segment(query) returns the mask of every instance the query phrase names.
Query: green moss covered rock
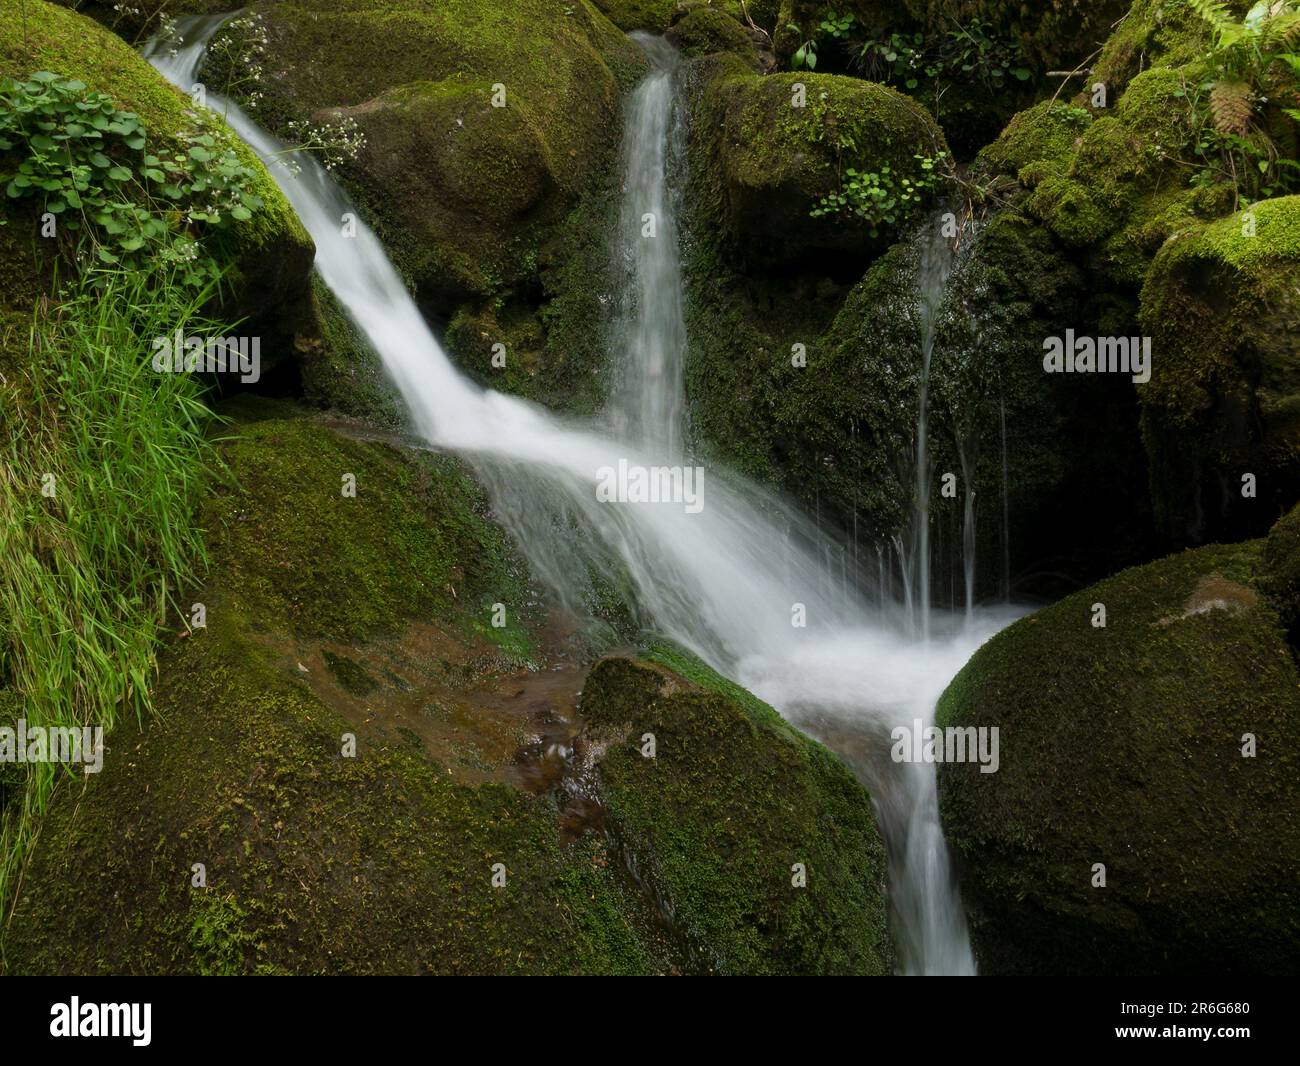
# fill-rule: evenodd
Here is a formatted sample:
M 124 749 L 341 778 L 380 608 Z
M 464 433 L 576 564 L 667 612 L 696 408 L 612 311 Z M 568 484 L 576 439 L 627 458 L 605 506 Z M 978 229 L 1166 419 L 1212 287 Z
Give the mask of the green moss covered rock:
M 1300 506 L 1297 506 L 1274 524 L 1266 540 L 1261 569 L 1261 585 L 1273 603 L 1288 631 L 1292 646 L 1300 655 Z
M 564 844 L 558 794 L 523 790 L 508 772 L 531 724 L 490 704 L 469 712 L 469 695 L 501 674 L 520 673 L 530 639 L 520 565 L 500 531 L 485 518 L 481 493 L 452 460 L 340 434 L 279 404 L 245 399 L 222 452 L 235 486 L 214 493 L 203 511 L 216 562 L 208 584 L 191 595 L 206 606 L 206 627 L 181 632 L 161 657 L 156 720 L 111 735 L 102 774 L 55 794 L 3 947 L 9 972 L 104 973 L 656 973 L 668 968 L 648 906 L 626 888 L 604 840 L 594 833 Z M 483 599 L 508 603 L 513 623 L 504 632 L 488 627 Z M 356 475 L 356 498 L 340 495 L 342 472 Z M 64 914 L 66 935 L 51 935 L 51 915 Z M 505 864 L 506 887 L 491 885 L 497 862 Z M 195 863 L 202 863 L 206 887 L 194 886 Z
M 491 602 L 504 602 L 517 614 L 528 598 L 503 532 L 486 518 L 486 501 L 454 460 L 443 456 L 406 456 L 389 444 L 354 440 L 299 418 L 264 418 L 243 428 L 223 449 L 235 487 L 215 490 L 202 516 L 203 527 L 222 531 L 222 571 L 239 611 L 256 626 L 340 639 L 360 639 L 393 629 L 406 619 L 459 606 L 486 620 Z
M 1142 294 L 1141 321 L 1153 344 L 1152 382 L 1141 389 L 1144 434 L 1152 466 L 1153 498 L 1161 526 L 1169 537 L 1199 540 L 1265 532 L 1273 515 L 1295 503 L 1300 490 L 1300 353 L 1295 342 L 1300 326 L 1300 196 L 1263 201 L 1246 211 L 1207 225 L 1193 225 L 1164 244 L 1149 273 Z M 1256 482 L 1253 494 L 1243 495 L 1243 478 L 1250 474 Z
M 283 669 L 277 657 L 214 611 L 208 628 L 164 658 L 157 698 L 161 718 L 143 732 L 128 726 L 110 740 L 104 770 L 85 791 L 56 793 L 6 937 L 5 960 L 10 973 L 286 974 L 641 973 L 664 970 L 647 910 L 624 886 L 601 838 L 589 835 L 571 845 L 562 843 L 555 800 L 497 782 L 464 785 L 409 744 L 372 736 Z M 356 757 L 342 756 L 346 734 L 359 737 Z M 494 864 L 504 866 L 506 885 L 493 888 Z M 202 863 L 206 887 L 193 886 L 196 863 Z
M 706 6 L 698 6 L 690 10 L 667 31 L 666 38 L 688 57 L 696 57 L 719 52 L 732 52 L 746 59 L 755 70 L 768 69 L 775 61 L 770 55 L 760 57 L 760 51 L 767 42 L 762 33 L 756 35 L 723 9 Z
M 405 418 L 405 408 L 398 391 L 388 378 L 380 359 L 362 333 L 320 279 L 314 275 L 311 313 L 295 335 L 294 346 L 303 398 L 311 405 L 392 428 L 400 426 Z
M 637 30 L 661 33 L 693 14 L 703 10 L 710 18 L 713 13 L 726 15 L 733 20 L 750 21 L 770 34 L 776 25 L 781 4 L 779 0 L 651 0 L 592 0 L 593 4 L 618 28 L 630 32 Z
M 1112 95 L 1121 91 L 1139 72 L 1154 66 L 1178 68 L 1203 57 L 1208 47 L 1207 25 L 1187 3 L 1164 0 L 1133 0 L 1125 17 L 1114 26 L 1094 66 L 1093 79 L 1106 85 Z
M 1066 88 L 1077 95 L 1043 101 L 1014 117 L 997 140 L 980 152 L 976 172 L 1013 176 L 1026 191 L 1025 209 L 1068 245 L 1080 251 L 1107 286 L 1136 293 L 1156 252 L 1167 238 L 1194 219 L 1211 219 L 1232 210 L 1232 188 L 1222 183 L 1188 184 L 1195 164 L 1192 154 L 1195 124 L 1190 99 L 1205 74 L 1204 58 L 1209 36 L 1200 20 L 1175 19 L 1179 46 L 1160 47 L 1154 42 L 1164 40 L 1165 22 L 1141 3 L 1118 26 L 1103 55 L 1111 56 L 1109 77 L 1099 68 L 1084 83 L 1069 83 Z M 1124 60 L 1132 41 L 1147 42 L 1154 51 L 1131 71 Z M 1104 98 L 1094 97 L 1093 85 L 1104 86 Z
M 678 0 L 592 0 L 594 6 L 604 14 L 619 29 L 629 32 L 640 30 L 660 33 L 667 29 L 676 13 Z
M 859 219 L 839 215 L 811 217 L 823 198 L 842 191 L 847 171 L 890 173 L 892 182 L 906 176 L 917 180 L 924 174 L 917 157 L 936 158 L 947 151 L 943 135 L 927 111 L 915 101 L 886 87 L 838 75 L 786 74 L 763 77 L 734 73 L 713 78 L 705 90 L 697 121 L 716 127 L 716 158 L 711 161 L 720 183 L 729 235 L 746 256 L 763 259 L 768 266 L 829 251 L 861 254 L 874 244 L 869 227 Z
M 81 14 L 41 0 L 0 0 L 0 76 L 24 78 L 41 69 L 84 82 L 90 89 L 112 96 L 118 108 L 138 113 L 149 137 L 165 142 L 196 127 L 189 100 L 170 85 L 124 41 Z M 308 279 L 314 254 L 313 244 L 289 205 L 259 161 L 219 120 L 211 119 L 210 130 L 234 149 L 242 164 L 258 175 L 253 190 L 264 203 L 248 222 L 235 222 L 218 255 L 233 264 L 226 315 L 266 322 L 272 335 L 278 331 L 271 319 L 294 315 L 309 297 Z M 14 248 L 25 262 L 34 263 L 37 256 L 24 253 L 28 234 L 37 231 L 37 215 L 24 206 L 5 208 Z M 273 344 L 264 355 L 268 363 L 279 354 Z
M 963 866 L 963 890 L 978 962 L 984 973 L 1227 974 L 1296 973 L 1300 966 L 1300 825 L 1288 815 L 1300 802 L 1296 763 L 1300 742 L 1300 678 L 1276 609 L 1260 594 L 1261 544 L 1255 543 L 1195 550 L 1121 573 L 1014 624 L 982 647 L 944 693 L 937 712 L 940 726 L 999 728 L 1000 769 L 983 775 L 975 763 L 939 766 L 939 793 L 945 831 Z M 1105 605 L 1105 628 L 1093 627 L 1097 604 Z M 1098 863 L 1105 866 L 1105 887 L 1094 887 Z M 1249 733 L 1257 746 L 1252 757 L 1242 756 Z
M 416 287 L 437 301 L 492 292 L 532 274 L 544 234 L 573 207 L 616 145 L 621 88 L 645 68 L 639 49 L 582 0 L 565 8 L 538 0 L 507 4 L 497 0 L 460 0 L 443 4 L 369 2 L 339 8 L 323 0 L 260 6 L 270 39 L 268 80 L 255 113 L 276 127 L 291 119 L 346 115 L 356 120 L 367 142 L 352 177 Z
M 680 653 L 660 649 L 651 660 L 607 659 L 595 666 L 584 687 L 581 710 L 591 736 L 605 751 L 597 766 L 598 794 L 607 808 L 608 823 L 638 881 L 650 891 L 704 970 L 725 974 L 888 974 L 892 961 L 884 898 L 885 859 L 867 794 L 836 756 L 787 725 L 773 710 Z M 807 873 L 807 887 L 793 887 L 795 863 Z M 641 754 L 646 733 L 654 734 L 655 757 Z

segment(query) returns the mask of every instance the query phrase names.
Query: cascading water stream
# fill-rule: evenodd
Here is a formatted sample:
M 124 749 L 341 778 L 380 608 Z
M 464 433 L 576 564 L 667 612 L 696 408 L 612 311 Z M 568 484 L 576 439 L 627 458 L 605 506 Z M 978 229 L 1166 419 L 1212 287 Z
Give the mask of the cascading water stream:
M 931 628 L 930 611 L 930 510 L 931 476 L 928 439 L 930 370 L 942 303 L 953 259 L 952 250 L 940 227 L 931 226 L 929 238 L 922 245 L 918 275 L 920 334 L 922 363 L 919 390 L 916 436 L 913 536 L 914 587 L 918 629 L 923 640 L 929 640 Z
M 315 241 L 319 274 L 373 346 L 406 402 L 413 429 L 435 446 L 457 451 L 483 473 L 498 510 L 540 575 L 563 593 L 572 571 L 564 565 L 576 528 L 591 531 L 631 584 L 640 609 L 655 627 L 799 722 L 831 721 L 873 740 L 867 775 L 890 858 L 890 898 L 901 965 L 906 973 L 974 973 L 974 964 L 939 822 L 933 764 L 890 762 L 890 728 L 932 721 L 936 698 L 978 645 L 1008 622 L 1012 614 L 979 612 L 968 626 L 947 617 L 927 642 L 884 624 L 879 602 L 862 597 L 858 581 L 826 582 L 831 544 L 808 520 L 771 495 L 711 469 L 699 514 L 672 504 L 615 505 L 599 502 L 595 491 L 600 469 L 676 453 L 681 413 L 680 360 L 685 341 L 671 204 L 665 174 L 671 107 L 670 59 L 655 45 L 656 70 L 633 101 L 628 133 L 658 143 L 628 146 L 626 219 L 657 213 L 659 246 L 647 248 L 634 270 L 640 294 L 623 329 L 633 365 L 622 379 L 636 391 L 637 406 L 622 442 L 560 420 L 530 403 L 475 386 L 457 372 L 426 325 L 373 233 L 366 226 L 344 227 L 343 218 L 356 212 L 316 161 L 302 156 L 286 167 L 282 147 L 234 105 L 209 92 L 206 99 L 263 160 Z M 179 30 L 190 38 L 176 54 L 154 41 L 145 54 L 170 81 L 189 92 L 208 40 L 222 19 L 183 19 Z M 568 522 L 537 518 L 539 498 L 557 507 Z M 806 609 L 806 627 L 792 626 L 794 604 Z
M 682 451 L 683 357 L 686 345 L 676 214 L 672 207 L 668 173 L 673 148 L 673 73 L 678 63 L 678 51 L 661 38 L 639 33 L 633 35 L 652 62 L 652 70 L 629 98 L 624 133 L 623 205 L 618 234 L 620 256 L 630 269 L 614 345 L 622 360 L 620 379 L 611 400 L 615 436 L 638 444 L 671 463 Z

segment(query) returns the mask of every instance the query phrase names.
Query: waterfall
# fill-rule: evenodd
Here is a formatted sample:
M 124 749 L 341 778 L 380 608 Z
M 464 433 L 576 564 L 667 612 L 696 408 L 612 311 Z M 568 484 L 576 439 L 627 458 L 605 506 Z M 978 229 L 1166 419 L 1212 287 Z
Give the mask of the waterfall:
M 931 568 L 930 533 L 931 474 L 928 441 L 930 369 L 939 319 L 953 258 L 952 250 L 936 219 L 927 226 L 927 238 L 922 245 L 918 273 L 918 306 L 922 363 L 921 368 L 915 441 L 915 469 L 913 531 L 913 580 L 917 625 L 923 641 L 930 639 L 931 617 L 930 572 Z
M 670 198 L 668 172 L 674 149 L 680 150 L 672 121 L 674 100 L 673 75 L 678 63 L 678 52 L 662 38 L 634 33 L 652 64 L 652 71 L 629 97 L 624 132 L 623 206 L 618 234 L 622 259 L 630 265 L 631 282 L 625 286 L 614 347 L 623 360 L 611 405 L 615 434 L 671 461 L 682 449 L 683 357 L 686 345 L 676 214 Z
M 977 614 L 971 625 L 945 624 L 935 640 L 923 641 L 884 625 L 875 607 L 846 582 L 826 581 L 833 543 L 806 518 L 774 495 L 710 467 L 698 514 L 672 504 L 612 504 L 596 498 L 601 471 L 625 462 L 647 464 L 675 451 L 681 412 L 680 362 L 684 341 L 671 201 L 665 175 L 671 103 L 670 63 L 655 45 L 656 69 L 630 103 L 629 132 L 657 143 L 629 145 L 626 218 L 658 212 L 657 244 L 634 255 L 637 295 L 621 328 L 626 386 L 612 406 L 627 415 L 627 432 L 616 438 L 562 418 L 520 399 L 478 387 L 457 371 L 431 333 L 370 228 L 342 222 L 356 211 L 325 171 L 307 156 L 286 167 L 282 146 L 232 103 L 208 92 L 207 100 L 264 161 L 316 243 L 316 270 L 381 358 L 407 404 L 412 428 L 432 446 L 456 451 L 483 474 L 496 508 L 539 574 L 562 594 L 571 581 L 575 530 L 588 531 L 635 593 L 637 608 L 656 628 L 797 721 L 830 716 L 873 738 L 878 756 L 866 772 L 890 859 L 889 894 L 902 971 L 909 973 L 974 973 L 965 924 L 938 818 L 934 765 L 892 762 L 888 756 L 892 726 L 932 721 L 936 699 L 977 646 L 1010 620 L 1009 612 Z M 187 19 L 181 30 L 192 38 L 176 57 L 154 42 L 145 53 L 171 81 L 189 92 L 206 42 L 221 20 Z M 797 605 L 805 607 L 806 626 L 793 622 Z M 636 393 L 635 417 L 626 405 L 630 390 Z

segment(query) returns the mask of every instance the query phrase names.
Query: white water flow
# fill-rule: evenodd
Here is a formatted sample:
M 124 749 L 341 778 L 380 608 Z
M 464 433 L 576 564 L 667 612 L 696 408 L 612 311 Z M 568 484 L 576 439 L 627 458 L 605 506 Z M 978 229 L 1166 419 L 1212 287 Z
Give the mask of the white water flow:
M 621 357 L 620 375 L 610 408 L 616 436 L 639 444 L 671 464 L 682 451 L 683 358 L 687 340 L 682 304 L 682 284 L 676 221 L 668 178 L 670 154 L 681 145 L 675 142 L 673 74 L 678 64 L 678 51 L 661 38 L 634 33 L 653 67 L 628 100 L 623 141 L 623 205 L 619 224 L 617 253 L 630 276 L 625 286 L 614 347 Z
M 953 253 L 939 226 L 929 226 L 929 238 L 922 245 L 918 273 L 920 335 L 922 361 L 919 394 L 915 450 L 915 491 L 913 530 L 913 555 L 915 598 L 918 628 L 922 639 L 928 641 L 931 635 L 930 548 L 930 517 L 931 473 L 928 449 L 929 385 L 931 362 L 941 309 L 953 260 Z
M 900 967 L 906 973 L 974 973 L 966 928 L 938 818 L 933 765 L 890 762 L 889 731 L 895 724 L 930 723 L 938 695 L 979 644 L 1010 620 L 1010 613 L 979 613 L 969 626 L 947 618 L 934 639 L 919 643 L 900 620 L 885 624 L 879 604 L 842 588 L 826 595 L 822 560 L 827 540 L 804 518 L 774 497 L 710 467 L 700 513 L 689 513 L 679 504 L 600 504 L 595 493 L 600 468 L 644 461 L 645 441 L 663 443 L 662 427 L 622 442 L 558 418 L 525 401 L 478 387 L 458 373 L 426 325 L 373 233 L 359 224 L 353 237 L 344 236 L 343 215 L 356 212 L 342 191 L 312 159 L 298 156 L 293 167 L 284 165 L 283 147 L 232 104 L 208 92 L 207 99 L 264 161 L 314 239 L 319 273 L 376 350 L 407 404 L 413 428 L 434 446 L 457 451 L 484 473 L 496 506 L 538 573 L 562 594 L 574 573 L 572 545 L 588 537 L 599 545 L 634 591 L 638 609 L 653 628 L 681 644 L 797 721 L 821 722 L 825 731 L 869 738 L 871 754 L 858 768 L 869 780 L 890 858 L 890 895 Z M 220 20 L 186 20 L 180 30 L 192 38 L 176 56 L 153 44 L 146 53 L 162 73 L 188 93 L 206 40 Z M 680 323 L 663 324 L 658 314 L 680 315 L 680 302 L 653 300 L 654 313 L 638 314 L 627 330 L 669 336 L 684 333 Z M 629 200 L 662 187 L 662 175 L 629 182 Z M 635 136 L 664 136 L 667 118 L 632 124 Z M 668 109 L 672 94 L 646 92 L 640 103 Z M 655 407 L 661 420 L 678 419 L 680 398 Z M 660 167 L 664 152 L 628 152 L 648 167 Z M 795 604 L 806 610 L 807 626 L 793 626 Z M 630 202 L 627 214 L 642 215 L 654 208 Z M 637 351 L 661 351 L 645 336 Z

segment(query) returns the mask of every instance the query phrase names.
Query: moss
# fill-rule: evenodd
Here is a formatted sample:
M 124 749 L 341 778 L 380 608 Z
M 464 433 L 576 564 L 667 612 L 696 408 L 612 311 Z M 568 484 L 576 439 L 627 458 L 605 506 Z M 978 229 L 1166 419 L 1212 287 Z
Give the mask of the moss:
M 983 775 L 976 764 L 941 764 L 939 771 L 941 813 L 948 838 L 964 865 L 963 888 L 979 964 L 985 973 L 1227 974 L 1296 972 L 1300 927 L 1300 824 L 1279 815 L 1300 803 L 1295 763 L 1300 737 L 1300 680 L 1275 610 L 1258 595 L 1259 543 L 1189 551 L 1119 574 L 1016 623 L 982 647 L 944 693 L 938 711 L 939 725 L 999 728 L 1000 770 Z M 1095 863 L 1106 865 L 1106 887 L 1091 887 Z M 1090 624 L 1096 602 L 1107 609 L 1104 629 Z M 1257 755 L 1242 757 L 1247 732 L 1258 740 Z
M 755 43 L 744 26 L 728 13 L 713 7 L 698 7 L 688 13 L 673 25 L 666 36 L 685 56 L 694 57 L 719 52 L 734 52 L 757 65 Z
M 196 892 L 191 898 L 186 939 L 193 956 L 198 974 L 204 976 L 239 976 L 245 972 L 245 957 L 256 945 L 256 938 L 248 929 L 249 914 L 239 904 L 232 893 Z
M 1041 168 L 1038 173 L 1062 172 L 1070 163 L 1079 145 L 1082 134 L 1092 122 L 1092 114 L 1085 109 L 1073 107 L 1063 102 L 1047 100 L 1015 115 L 996 141 L 986 147 L 979 156 L 981 166 L 1018 176 L 1027 184 L 1032 185 L 1037 182 L 1025 179 L 1025 169 L 1032 164 Z
M 1135 294 L 1162 243 L 1191 219 L 1216 217 L 1231 209 L 1233 194 L 1228 184 L 1188 186 L 1196 162 L 1191 153 L 1193 135 L 1189 92 L 1205 75 L 1203 38 L 1197 47 L 1157 49 L 1137 67 L 1112 80 L 1095 73 L 1074 102 L 1044 101 L 1015 117 L 996 142 L 981 151 L 976 170 L 978 180 L 989 183 L 993 174 L 1013 175 L 1029 192 L 1021 204 L 1067 244 L 1086 253 L 1101 284 Z M 1154 16 L 1148 5 L 1138 3 L 1116 32 L 1117 39 L 1147 25 L 1134 39 L 1146 40 Z M 1107 88 L 1107 105 L 1094 107 L 1091 85 L 1099 81 Z
M 1092 196 L 1083 184 L 1067 176 L 1049 176 L 1040 181 L 1026 204 L 1028 210 L 1047 221 L 1053 233 L 1070 246 L 1086 247 L 1100 241 L 1113 230 L 1114 219 L 1095 203 Z
M 487 294 L 520 279 L 545 227 L 554 224 L 560 181 L 556 157 L 543 127 L 524 101 L 515 107 L 493 108 L 493 82 L 456 75 L 443 81 L 408 83 L 387 91 L 348 113 L 355 118 L 368 142 L 359 163 L 368 181 L 396 206 L 404 221 L 404 239 L 411 244 L 403 259 L 426 299 L 450 300 L 458 296 Z
M 1137 286 L 1156 251 L 1178 221 L 1213 203 L 1186 185 L 1183 169 L 1176 164 L 1189 136 L 1187 107 L 1182 97 L 1184 78 L 1180 73 L 1156 67 L 1136 78 L 1112 114 L 1103 112 L 1085 123 L 1074 118 L 1088 113 L 1081 109 L 1055 105 L 1061 122 L 1082 127 L 1068 155 L 1062 152 L 1062 139 L 1041 138 L 1038 147 L 1046 153 L 1019 168 L 1019 177 L 1035 186 L 1025 205 L 1071 247 L 1101 249 L 1097 265 L 1119 283 Z M 1005 162 L 1014 157 L 1013 151 L 987 152 L 984 160 Z M 1034 148 L 1024 143 L 1018 147 L 1027 154 Z
M 624 31 L 645 30 L 655 32 L 662 32 L 667 29 L 672 20 L 678 0 L 593 0 L 593 5 L 605 15 L 615 26 Z
M 326 664 L 342 686 L 350 693 L 357 696 L 365 696 L 379 688 L 378 683 L 366 670 L 362 665 L 355 660 L 343 655 L 338 655 L 326 649 L 322 654 Z
M 1209 50 L 1210 40 L 1207 24 L 1182 0 L 1134 0 L 1127 14 L 1110 35 L 1093 69 L 1093 79 L 1105 84 L 1113 96 L 1123 91 L 1130 81 L 1143 70 L 1156 66 L 1175 68 L 1201 57 Z
M 1261 586 L 1270 598 L 1288 632 L 1292 647 L 1300 656 L 1300 506 L 1296 506 L 1276 522 L 1270 531 L 1264 547 L 1260 580 Z
M 1168 241 L 1154 261 L 1142 292 L 1141 321 L 1153 344 L 1153 380 L 1141 390 L 1145 441 L 1153 466 L 1152 494 L 1166 536 L 1198 539 L 1265 533 L 1270 517 L 1294 503 L 1300 479 L 1300 366 L 1293 341 L 1299 322 L 1300 196 L 1263 201 L 1244 213 L 1190 228 Z M 1249 473 L 1258 480 L 1257 496 L 1242 496 L 1242 476 Z
M 895 176 L 920 176 L 916 155 L 934 157 L 947 150 L 941 131 L 921 105 L 889 88 L 838 75 L 817 74 L 749 76 L 723 74 L 707 82 L 696 120 L 717 129 L 713 161 L 721 187 L 729 236 L 745 255 L 773 265 L 830 250 L 861 254 L 873 244 L 866 226 L 851 219 L 809 217 L 824 196 L 841 191 L 846 170 L 879 171 L 888 164 Z
M 733 20 L 744 20 L 747 15 L 759 26 L 770 32 L 775 27 L 781 0 L 748 0 L 747 4 L 739 0 L 592 0 L 594 7 L 598 9 L 619 29 L 630 32 L 640 30 L 661 33 L 694 14 L 702 11 L 725 15 Z
M 638 48 L 592 12 L 585 0 L 575 0 L 570 13 L 543 0 L 503 3 L 498 0 L 453 0 L 433 6 L 415 3 L 355 3 L 342 12 L 328 0 L 301 0 L 262 8 L 272 41 L 271 53 L 294 57 L 291 67 L 280 72 L 296 110 L 310 114 L 324 109 L 355 107 L 402 86 L 422 86 L 426 96 L 437 83 L 447 82 L 445 91 L 454 95 L 484 87 L 480 100 L 488 110 L 475 110 L 463 133 L 504 144 L 511 134 L 496 135 L 484 128 L 492 120 L 528 125 L 545 143 L 546 158 L 560 185 L 571 192 L 582 188 L 617 115 L 620 84 L 629 84 L 645 66 Z M 493 176 L 503 197 L 515 196 L 508 171 Z M 506 86 L 507 106 L 489 107 L 493 84 Z M 480 167 L 493 167 L 493 158 L 479 160 Z M 521 23 L 531 27 L 528 34 L 518 32 Z
M 404 409 L 400 395 L 387 376 L 379 357 L 318 276 L 312 275 L 312 315 L 294 341 L 303 397 L 309 404 L 392 428 L 403 423 Z
M 703 969 L 719 973 L 888 973 L 892 964 L 883 894 L 885 858 L 866 793 L 839 760 L 816 743 L 799 736 L 769 708 L 750 697 L 743 698 L 697 663 L 684 668 L 705 683 L 701 688 L 644 661 L 606 659 L 594 668 L 583 690 L 582 715 L 608 746 L 597 768 L 609 825 L 639 880 L 654 896 Z M 640 751 L 643 733 L 655 735 L 656 757 L 646 759 Z M 793 887 L 792 865 L 805 864 L 807 887 Z M 682 665 L 682 653 L 660 650 L 656 656 Z
M 462 615 L 467 630 L 484 625 L 493 602 L 505 602 L 511 619 L 528 618 L 525 577 L 502 532 L 488 520 L 485 498 L 452 458 L 433 455 L 409 456 L 389 444 L 348 439 L 308 420 L 278 418 L 248 424 L 221 447 L 235 486 L 216 491 L 205 505 L 200 524 L 221 541 L 227 574 L 240 612 L 263 630 L 286 629 L 305 635 L 354 640 L 390 630 L 406 620 L 435 610 Z M 527 645 L 527 637 L 513 630 L 492 630 L 500 639 Z M 343 495 L 345 474 L 355 479 L 355 498 Z
M 554 797 L 532 796 L 501 784 L 459 786 L 405 745 L 361 742 L 356 758 L 340 757 L 342 736 L 357 729 L 269 664 L 266 651 L 215 611 L 209 629 L 176 649 L 163 664 L 160 721 L 141 734 L 127 728 L 112 743 L 104 770 L 83 794 L 66 788 L 55 797 L 5 945 L 5 964 L 12 973 L 448 973 L 632 973 L 664 970 L 653 928 L 596 835 L 561 844 Z M 204 863 L 207 888 L 190 887 L 195 862 Z M 494 889 L 492 865 L 505 865 L 507 886 Z

